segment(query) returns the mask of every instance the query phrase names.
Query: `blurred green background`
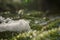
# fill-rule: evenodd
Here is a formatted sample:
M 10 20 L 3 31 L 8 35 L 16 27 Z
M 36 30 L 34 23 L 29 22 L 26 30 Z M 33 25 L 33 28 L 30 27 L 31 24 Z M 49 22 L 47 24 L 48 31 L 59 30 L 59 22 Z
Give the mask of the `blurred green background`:
M 30 20 L 30 26 L 32 30 L 33 31 L 19 33 L 6 31 L 7 32 L 0 32 L 0 40 L 60 40 L 60 0 L 0 0 L 0 16 L 1 16 L 5 18 L 10 18 L 14 20 L 25 19 Z

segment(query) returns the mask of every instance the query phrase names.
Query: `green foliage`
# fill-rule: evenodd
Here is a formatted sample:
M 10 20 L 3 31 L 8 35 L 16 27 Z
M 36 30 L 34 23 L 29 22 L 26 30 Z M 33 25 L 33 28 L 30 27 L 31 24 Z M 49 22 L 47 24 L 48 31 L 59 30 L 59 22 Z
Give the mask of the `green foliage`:
M 6 32 L 0 32 L 0 40 L 5 40 L 6 39 L 6 40 L 60 40 L 60 19 L 59 19 L 49 22 L 48 24 L 45 25 L 41 25 L 39 24 L 41 20 L 49 21 L 49 18 L 48 17 L 43 17 L 43 15 L 45 15 L 44 12 L 41 11 L 36 11 L 36 10 L 42 10 L 45 11 L 46 10 L 46 8 L 48 9 L 50 6 L 47 8 L 47 6 L 46 5 L 44 5 L 44 3 L 47 3 L 46 1 L 43 0 L 0 0 L 0 16 L 2 16 L 6 18 L 8 17 L 8 18 L 11 18 L 15 20 L 22 18 L 22 19 L 27 19 L 32 21 L 30 21 L 30 25 L 32 30 L 28 32 L 25 32 L 24 33 L 22 32 L 22 33 L 17 33 L 17 32 L 8 32 L 7 30 Z M 57 9 L 57 7 L 60 8 L 58 7 L 58 4 L 59 3 L 58 0 L 57 0 L 57 2 L 56 1 L 52 2 L 52 0 L 49 2 L 48 3 L 52 2 L 52 5 L 51 4 L 52 8 L 51 9 Z M 18 12 L 20 9 L 27 9 L 27 11 L 24 10 L 23 15 L 22 16 L 18 14 Z M 50 11 L 48 13 L 50 12 L 51 14 L 54 15 L 55 13 L 60 13 L 58 9 L 57 12 L 55 12 L 55 11 L 51 10 L 51 12 Z M 35 23 L 35 20 L 37 20 L 38 21 L 38 23 Z M 56 3 L 57 5 L 55 5 Z M 48 14 L 49 16 L 50 14 Z M 53 7 L 54 6 L 54 8 Z M 55 3 L 55 4 L 54 4 Z M 54 5 L 53 4 L 54 4 Z M 53 6 L 52 6 L 53 5 Z M 35 10 L 35 11 L 34 10 Z M 54 14 L 53 14 L 54 13 Z M 59 14 L 58 14 L 59 15 Z M 56 15 L 55 15 L 56 16 Z
M 4 32 L 0 32 L 0 40 L 3 39 L 4 40 L 5 39 L 9 40 L 15 36 L 16 36 L 20 33 L 14 32 L 6 31 Z
M 43 16 L 44 12 L 38 11 L 32 11 L 34 10 L 30 11 L 26 13 L 23 14 L 23 18 L 34 20 L 32 19 L 36 20 L 34 19 L 39 19 Z
M 55 21 L 51 22 L 50 22 L 45 26 L 41 29 L 45 31 L 46 30 L 50 30 L 54 28 L 58 28 L 60 24 L 60 19 L 56 19 Z
M 60 40 L 60 26 L 57 25 L 60 24 L 60 19 L 57 19 L 57 20 L 50 22 L 45 26 L 40 26 L 42 25 L 36 24 L 35 24 L 33 19 L 30 24 L 30 25 L 32 29 L 31 31 L 22 33 L 10 32 L 6 31 L 8 32 L 3 32 L 1 33 L 0 31 L 1 36 L 0 34 L 0 39 L 1 39 L 5 40 L 3 39 L 11 40 Z M 42 30 L 43 30 L 43 31 L 42 32 Z M 9 35 L 8 36 L 8 34 L 9 34 Z
M 40 24 L 32 24 L 31 27 L 33 30 L 40 30 L 44 27 L 39 25 Z
M 12 40 L 16 40 L 14 39 L 19 40 L 60 40 L 59 36 L 60 38 L 60 28 L 54 28 L 56 29 L 52 29 L 47 31 L 42 32 L 34 30 L 35 31 L 31 31 L 17 35 L 16 37 L 12 38 Z

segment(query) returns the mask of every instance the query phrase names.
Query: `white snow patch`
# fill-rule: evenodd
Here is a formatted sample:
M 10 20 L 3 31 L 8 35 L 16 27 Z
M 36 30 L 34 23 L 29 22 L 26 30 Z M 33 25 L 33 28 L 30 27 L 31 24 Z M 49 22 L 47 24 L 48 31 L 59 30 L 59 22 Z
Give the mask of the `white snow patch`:
M 15 20 L 15 21 L 9 18 L 7 18 L 3 24 L 2 22 L 0 25 L 0 32 L 7 31 L 13 31 L 17 32 L 28 31 L 31 29 L 29 23 L 29 21 L 23 19 L 17 20 Z M 9 22 L 5 23 L 7 20 Z

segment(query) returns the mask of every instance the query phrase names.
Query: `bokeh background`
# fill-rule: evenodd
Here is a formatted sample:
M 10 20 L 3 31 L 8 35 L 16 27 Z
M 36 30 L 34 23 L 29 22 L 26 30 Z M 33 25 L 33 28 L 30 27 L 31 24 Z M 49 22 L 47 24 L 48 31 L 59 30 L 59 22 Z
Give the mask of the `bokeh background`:
M 25 19 L 30 21 L 30 23 L 29 24 L 32 30 L 33 31 L 19 33 L 15 32 L 10 32 L 8 31 L 4 32 L 0 32 L 0 40 L 60 40 L 60 0 L 0 0 L 0 16 L 4 17 L 5 18 L 10 18 L 14 20 Z

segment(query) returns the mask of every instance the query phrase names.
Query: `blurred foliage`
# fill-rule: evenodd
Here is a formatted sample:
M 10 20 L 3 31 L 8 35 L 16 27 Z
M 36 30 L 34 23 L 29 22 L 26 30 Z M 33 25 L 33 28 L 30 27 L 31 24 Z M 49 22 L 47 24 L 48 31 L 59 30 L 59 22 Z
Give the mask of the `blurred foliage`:
M 60 28 L 56 28 L 54 29 L 50 29 L 52 30 L 45 31 L 41 33 L 40 31 L 35 31 L 37 30 L 27 32 L 25 33 L 20 34 L 10 40 L 60 40 L 60 35 L 59 31 L 60 33 Z
M 60 19 L 58 19 L 52 22 L 49 22 L 46 26 L 42 26 L 38 24 L 34 23 L 34 21 L 31 21 L 30 25 L 32 29 L 33 30 L 31 30 L 28 32 L 16 33 L 18 32 L 7 32 L 9 31 L 5 32 L 0 32 L 1 36 L 0 34 L 0 39 L 1 39 L 5 40 L 3 39 L 11 40 L 60 40 L 60 28 L 59 23 L 60 25 Z M 9 35 L 8 36 L 8 34 L 9 34 Z
M 45 11 L 50 10 L 50 11 L 52 10 L 55 11 L 53 10 L 59 11 L 60 7 L 59 9 L 60 5 L 59 6 L 60 2 L 59 0 L 53 0 L 55 1 L 49 0 L 0 0 L 0 12 L 3 11 L 12 11 L 10 12 L 14 11 L 13 12 L 17 11 L 21 9 L 24 9 L 35 10 Z M 51 6 L 51 4 L 52 4 L 52 5 Z
M 51 22 L 50 21 L 47 25 L 42 28 L 43 31 L 50 30 L 54 28 L 59 28 L 60 26 L 59 27 L 60 23 L 60 19 L 56 19 L 55 21 Z
M 14 20 L 23 19 L 31 20 L 30 23 L 31 28 L 32 30 L 28 32 L 16 33 L 18 32 L 7 32 L 9 31 L 5 32 L 0 32 L 0 40 L 6 40 L 4 39 L 9 40 L 60 40 L 60 18 L 50 22 L 47 23 L 49 24 L 44 25 L 40 25 L 40 23 L 43 23 L 41 21 L 45 22 L 46 20 L 46 22 L 49 21 L 49 17 L 46 16 L 48 15 L 49 16 L 53 14 L 54 17 L 55 13 L 57 15 L 58 14 L 59 16 L 60 12 L 60 4 L 59 6 L 60 2 L 59 0 L 52 0 L 54 1 L 50 0 L 0 0 L 0 16 L 2 16 L 6 18 L 10 18 Z M 22 14 L 23 13 L 18 14 L 19 10 L 24 10 L 22 12 L 24 13 Z M 34 21 L 38 20 L 37 21 L 37 22 Z

